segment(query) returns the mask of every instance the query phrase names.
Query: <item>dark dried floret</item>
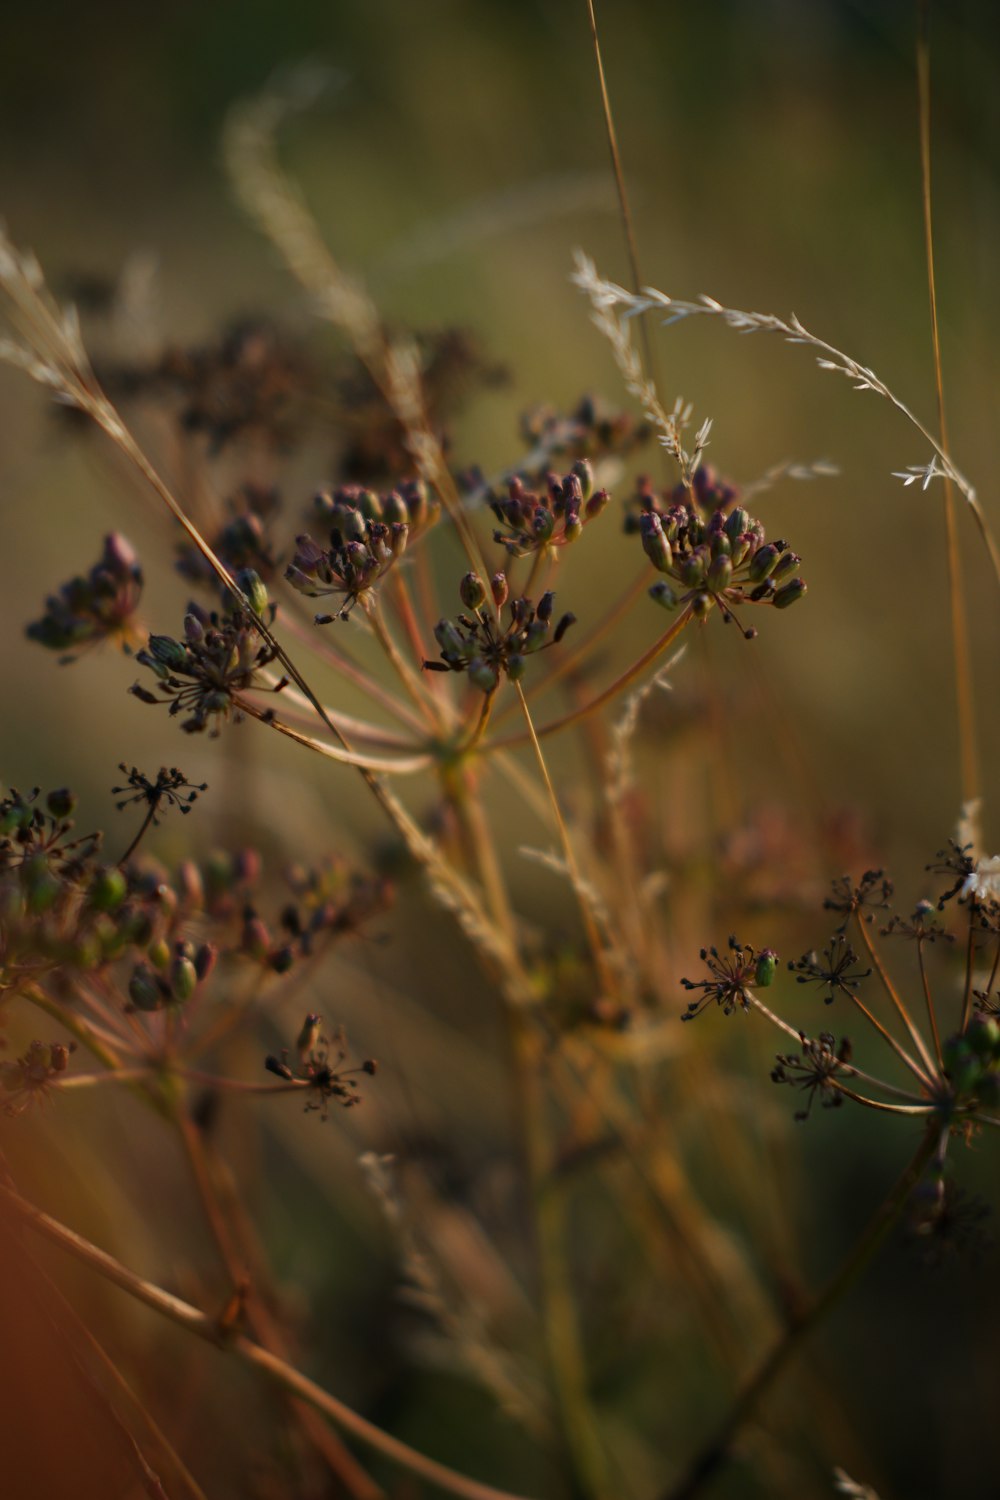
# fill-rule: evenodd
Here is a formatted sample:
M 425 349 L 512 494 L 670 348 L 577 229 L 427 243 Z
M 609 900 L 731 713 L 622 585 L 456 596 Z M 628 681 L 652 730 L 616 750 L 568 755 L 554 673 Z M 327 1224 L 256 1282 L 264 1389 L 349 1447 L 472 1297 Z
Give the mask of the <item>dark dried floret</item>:
M 44 616 L 26 627 L 27 636 L 45 647 L 63 653 L 61 663 L 72 662 L 82 650 L 106 640 L 115 640 L 128 652 L 138 637 L 136 616 L 143 588 L 143 576 L 137 555 L 129 542 L 118 532 L 105 537 L 101 558 L 86 576 L 79 575 L 60 587 L 60 592 L 47 598 Z
M 979 1196 L 969 1193 L 935 1171 L 926 1178 L 914 1189 L 909 1201 L 908 1229 L 919 1248 L 923 1262 L 933 1268 L 958 1255 L 978 1256 L 991 1245 L 992 1238 L 986 1226 L 991 1214 L 990 1206 Z
M 778 1055 L 771 1076 L 772 1081 L 781 1084 L 788 1084 L 806 1091 L 808 1098 L 805 1109 L 796 1112 L 794 1119 L 801 1122 L 808 1117 L 817 1096 L 825 1108 L 840 1107 L 844 1096 L 834 1079 L 850 1062 L 852 1051 L 850 1040 L 844 1037 L 838 1045 L 832 1033 L 822 1032 L 817 1040 L 811 1039 L 800 1033 L 802 1048 L 801 1054 Z
M 286 1082 L 298 1085 L 306 1090 L 305 1112 L 318 1111 L 322 1120 L 327 1120 L 331 1101 L 344 1108 L 354 1107 L 363 1101 L 358 1082 L 359 1076 L 375 1076 L 378 1066 L 374 1059 L 366 1059 L 361 1063 L 348 1068 L 343 1065 L 347 1062 L 346 1036 L 342 1028 L 337 1028 L 331 1039 L 322 1034 L 321 1019 L 317 1014 L 308 1014 L 305 1019 L 296 1046 L 298 1056 L 297 1065 L 290 1064 L 287 1048 L 279 1057 L 271 1055 L 265 1058 L 264 1068 Z
M 751 1010 L 753 989 L 771 984 L 777 963 L 777 956 L 772 948 L 758 950 L 751 944 L 742 944 L 733 936 L 729 936 L 727 950 L 722 953 L 715 947 L 701 950 L 700 956 L 710 970 L 711 979 L 698 981 L 682 978 L 680 982 L 685 990 L 702 992 L 688 1004 L 682 1020 L 690 1021 L 714 1000 L 727 1016 L 737 1009 Z
M 850 946 L 842 930 L 833 936 L 820 956 L 814 950 L 789 963 L 788 968 L 795 973 L 798 984 L 815 983 L 827 990 L 825 1001 L 830 1004 L 838 991 L 850 995 L 856 992 L 861 982 L 871 974 L 871 970 L 852 969 L 858 961 L 858 956 Z
M 889 904 L 894 888 L 893 883 L 885 877 L 882 869 L 873 869 L 865 872 L 858 884 L 854 884 L 848 876 L 842 876 L 833 882 L 831 896 L 824 901 L 824 909 L 842 915 L 843 919 L 838 931 L 844 932 L 852 916 L 856 914 L 867 923 L 873 923 L 875 911 L 889 910 Z

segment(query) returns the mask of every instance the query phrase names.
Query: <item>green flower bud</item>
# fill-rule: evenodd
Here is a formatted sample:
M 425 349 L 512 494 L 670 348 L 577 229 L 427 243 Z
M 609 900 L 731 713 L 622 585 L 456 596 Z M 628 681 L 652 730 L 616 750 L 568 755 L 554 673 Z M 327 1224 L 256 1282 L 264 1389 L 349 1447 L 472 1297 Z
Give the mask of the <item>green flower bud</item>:
M 454 623 L 447 619 L 441 619 L 434 629 L 434 636 L 445 657 L 460 660 L 465 658 L 465 644 L 461 635 Z
M 52 871 L 45 856 L 39 855 L 32 859 L 24 869 L 22 876 L 25 889 L 28 909 L 32 914 L 38 915 L 50 909 L 58 898 L 62 888 L 61 883 L 58 878 Z
M 585 504 L 590 501 L 593 494 L 594 477 L 591 463 L 585 457 L 576 460 L 572 466 L 572 474 L 576 476 L 580 486 L 582 500 Z
M 186 669 L 188 661 L 188 654 L 185 646 L 172 638 L 164 635 L 150 635 L 147 645 L 147 650 L 154 663 L 169 671 Z
M 653 512 L 643 512 L 640 518 L 640 531 L 643 549 L 651 563 L 658 571 L 665 572 L 670 569 L 672 562 L 672 551 L 659 517 Z
M 169 944 L 162 938 L 151 944 L 147 951 L 147 956 L 152 964 L 159 970 L 165 970 L 171 961 L 171 950 Z
M 182 954 L 178 954 L 174 959 L 170 968 L 169 981 L 173 996 L 176 1001 L 183 1003 L 191 997 L 198 983 L 198 978 L 195 965 L 190 958 Z
M 807 591 L 806 583 L 800 578 L 794 578 L 778 590 L 773 599 L 773 604 L 778 608 L 785 608 L 792 604 L 802 597 Z
M 163 1008 L 165 997 L 161 983 L 146 965 L 140 963 L 133 972 L 128 987 L 129 996 L 133 1007 L 141 1012 L 153 1012 Z
M 732 580 L 732 564 L 730 558 L 725 555 L 720 555 L 713 558 L 707 573 L 707 581 L 711 589 L 715 592 L 721 592 L 729 586 Z
M 510 681 L 515 682 L 520 681 L 524 674 L 527 665 L 526 658 L 522 655 L 518 654 L 514 654 L 508 657 L 506 664 L 506 672 Z
M 108 867 L 97 872 L 90 888 L 89 899 L 94 908 L 101 911 L 112 911 L 117 909 L 123 902 L 127 893 L 127 881 L 122 871 L 115 867 Z
M 77 805 L 76 795 L 67 788 L 50 791 L 47 797 L 46 802 L 49 813 L 54 817 L 61 820 L 71 817 Z
M 772 983 L 778 964 L 778 955 L 774 950 L 764 949 L 759 953 L 755 969 L 755 984 L 760 987 L 767 987 Z
M 266 586 L 256 571 L 248 568 L 240 570 L 236 576 L 237 585 L 257 616 L 263 616 L 268 606 L 268 594 Z
M 479 689 L 485 693 L 494 691 L 498 682 L 498 675 L 497 668 L 491 663 L 480 657 L 475 657 L 469 664 L 468 673 L 470 681 Z
M 478 610 L 486 602 L 486 591 L 485 586 L 476 572 L 468 572 L 461 581 L 459 591 L 462 602 L 469 610 Z
M 772 544 L 765 544 L 757 549 L 750 562 L 748 570 L 751 581 L 758 583 L 762 582 L 770 575 L 777 563 L 780 554 L 777 548 Z

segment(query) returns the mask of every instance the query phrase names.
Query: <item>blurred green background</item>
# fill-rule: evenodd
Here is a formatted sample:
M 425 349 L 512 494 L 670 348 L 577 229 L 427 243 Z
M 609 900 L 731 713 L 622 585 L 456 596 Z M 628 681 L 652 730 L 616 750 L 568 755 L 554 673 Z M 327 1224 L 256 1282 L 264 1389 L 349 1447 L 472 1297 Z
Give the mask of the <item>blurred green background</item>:
M 219 163 L 218 136 L 228 104 L 260 86 L 274 68 L 310 57 L 344 73 L 344 86 L 287 132 L 284 155 L 343 265 L 363 273 L 390 321 L 422 327 L 467 324 L 513 375 L 509 386 L 476 398 L 457 429 L 456 456 L 492 472 L 517 455 L 516 414 L 536 400 L 568 406 L 586 389 L 623 401 L 612 360 L 568 279 L 573 247 L 583 245 L 609 277 L 628 280 L 583 4 L 552 3 L 178 3 L 146 11 L 107 1 L 91 8 L 49 2 L 7 17 L 0 66 L 0 204 L 15 242 L 35 248 L 54 286 L 79 271 L 113 274 L 138 249 L 157 252 L 163 329 L 193 341 L 248 310 L 307 327 L 305 301 L 231 202 Z M 707 292 L 730 305 L 799 316 L 807 327 L 872 367 L 933 426 L 934 400 L 920 201 L 912 5 L 816 0 L 687 6 L 619 1 L 600 7 L 604 50 L 645 280 L 681 298 Z M 891 866 L 907 896 L 923 894 L 923 864 L 952 831 L 960 807 L 940 492 L 904 488 L 890 473 L 930 457 L 918 435 L 885 403 L 816 368 L 808 352 L 693 321 L 655 335 L 663 396 L 682 394 L 715 422 L 709 458 L 737 481 L 749 481 L 781 459 L 832 461 L 839 477 L 781 485 L 758 505 L 766 525 L 801 552 L 811 595 L 793 616 L 766 620 L 753 647 L 728 634 L 712 647 L 731 719 L 731 766 L 750 798 L 772 785 L 780 739 L 804 748 L 823 809 L 857 811 L 875 857 Z M 119 759 L 150 767 L 176 755 L 193 779 L 222 782 L 225 746 L 167 740 L 164 718 L 124 695 L 133 669 L 110 652 L 61 670 L 21 633 L 55 583 L 94 561 L 103 532 L 119 526 L 147 559 L 146 616 L 156 629 L 174 628 L 187 590 L 169 568 L 152 565 L 164 537 L 151 506 L 111 475 L 92 444 L 57 439 L 39 394 L 5 371 L 0 446 L 7 712 L 0 723 L 0 773 L 7 784 L 73 784 L 83 795 L 82 826 L 106 822 Z M 854 1300 L 850 1319 L 820 1345 L 825 1366 L 852 1388 L 845 1419 L 872 1460 L 884 1499 L 987 1492 L 988 1427 L 1000 1393 L 995 1359 L 998 1314 L 982 1293 L 997 1265 L 928 1277 L 893 1250 Z M 932 7 L 936 240 L 946 394 L 953 450 L 996 527 L 1000 199 L 1000 11 L 971 1 Z M 322 1168 L 277 1154 L 287 1187 L 264 1204 L 281 1267 L 320 1320 L 346 1281 L 375 1332 L 349 1392 L 402 1435 L 500 1482 L 538 1483 L 488 1409 L 454 1380 L 427 1381 L 403 1356 L 390 1251 L 373 1277 L 364 1246 L 380 1240 L 376 1214 L 333 1236 L 335 1271 L 317 1248 L 316 1175 L 331 1188 L 352 1157 L 328 1127 Z M 902 1135 L 824 1117 L 801 1142 L 802 1231 L 820 1268 L 878 1198 L 907 1149 Z M 245 837 L 315 846 L 319 823 L 356 849 L 379 827 L 345 778 L 312 776 L 289 747 L 253 744 L 265 796 L 240 809 Z M 969 517 L 959 516 L 975 664 L 987 844 L 1000 836 L 995 800 L 1000 711 L 996 690 L 997 592 Z M 505 1131 L 503 1090 L 463 1061 L 436 1128 L 480 1105 L 480 1131 L 457 1155 L 478 1173 Z M 462 961 L 427 948 L 417 978 L 405 942 L 408 908 L 400 934 L 369 961 L 425 1004 L 461 985 Z M 609 558 L 588 542 L 571 602 L 579 614 L 613 596 L 632 571 L 632 553 Z M 118 1232 L 123 1248 L 155 1243 L 141 1195 Z M 110 1149 L 122 1127 L 115 1105 L 86 1101 Z M 352 1345 L 339 1314 L 342 1347 L 328 1349 L 322 1376 L 346 1386 L 340 1362 Z M 993 1182 L 983 1150 L 961 1162 L 969 1181 Z M 771 691 L 760 701 L 743 663 L 750 650 Z M 239 1493 L 222 1463 L 213 1494 Z M 653 629 L 640 610 L 631 627 L 638 646 Z M 168 828 L 159 846 L 168 857 L 180 847 Z M 282 1237 L 284 1192 L 295 1205 Z M 357 1023 L 380 1038 L 370 1009 Z

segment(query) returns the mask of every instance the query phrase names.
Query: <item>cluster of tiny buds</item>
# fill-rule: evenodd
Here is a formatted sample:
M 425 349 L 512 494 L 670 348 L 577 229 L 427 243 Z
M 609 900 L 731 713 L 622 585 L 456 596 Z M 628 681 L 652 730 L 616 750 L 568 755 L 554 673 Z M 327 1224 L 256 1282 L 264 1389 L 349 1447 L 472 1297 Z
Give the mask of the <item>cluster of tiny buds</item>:
M 638 531 L 648 560 L 666 577 L 648 590 L 652 598 L 668 610 L 689 603 L 697 614 L 704 616 L 717 606 L 727 621 L 734 618 L 737 604 L 771 604 L 784 610 L 805 594 L 805 583 L 797 576 L 801 559 L 784 541 L 766 541 L 765 530 L 741 505 L 726 511 L 736 492 L 713 478 L 700 486 L 700 490 L 716 504 L 707 513 L 691 502 L 686 489 L 661 506 L 648 479 L 639 484 L 639 510 L 625 519 L 626 531 Z M 742 631 L 749 640 L 758 632 L 741 624 Z M 694 476 L 693 491 L 699 494 L 700 468 Z
M 439 508 L 423 481 L 410 481 L 384 496 L 357 486 L 342 487 L 317 495 L 316 508 L 325 520 L 331 523 L 328 548 L 320 545 L 307 533 L 297 536 L 295 556 L 285 571 L 285 577 L 301 594 L 312 598 L 335 594 L 344 595 L 344 603 L 335 615 L 317 615 L 316 622 L 323 625 L 348 615 L 355 602 L 367 603 L 369 592 L 404 552 L 408 544 L 437 519 Z
M 180 1005 L 190 1000 L 198 986 L 208 978 L 215 966 L 219 952 L 213 944 L 204 941 L 198 945 L 186 940 L 178 940 L 172 943 L 161 937 L 149 946 L 147 953 L 149 961 L 135 965 L 128 985 L 129 1002 L 125 1009 L 129 1011 L 154 1012 L 171 1005 Z
M 61 586 L 59 593 L 48 598 L 44 615 L 26 627 L 26 636 L 47 648 L 64 653 L 63 662 L 72 661 L 76 652 L 107 639 L 116 639 L 129 651 L 137 635 L 136 616 L 143 588 L 143 574 L 135 550 L 119 532 L 105 536 L 102 555 L 86 576 L 77 576 Z
M 587 523 L 601 514 L 610 500 L 606 489 L 595 490 L 592 467 L 586 459 L 579 459 L 564 477 L 551 473 L 546 476 L 546 493 L 540 494 L 527 489 L 523 480 L 517 476 L 510 479 L 506 497 L 491 492 L 488 502 L 502 527 L 494 532 L 494 540 L 505 548 L 512 557 L 518 557 L 544 548 L 565 546 L 578 539 Z
M 469 613 L 459 615 L 455 621 L 441 619 L 433 631 L 440 650 L 441 662 L 424 661 L 425 670 L 467 673 L 471 682 L 484 693 L 494 693 L 502 674 L 515 683 L 523 676 L 529 656 L 560 642 L 576 618 L 571 613 L 563 614 L 553 628 L 555 595 L 550 591 L 544 593 L 536 605 L 524 596 L 510 600 L 506 574 L 501 571 L 493 576 L 489 587 L 495 609 L 483 609 L 487 601 L 487 589 L 478 574 L 470 572 L 462 579 L 459 590 L 462 601 Z M 506 608 L 509 618 L 505 627 L 502 622 L 501 613 Z
M 218 733 L 219 722 L 239 717 L 238 695 L 260 684 L 255 680 L 257 671 L 275 659 L 275 651 L 261 636 L 252 615 L 238 608 L 226 616 L 191 603 L 184 619 L 184 640 L 156 634 L 150 636 L 146 648 L 138 653 L 137 660 L 156 675 L 162 698 L 136 684 L 129 690 L 143 702 L 151 704 L 168 703 L 170 715 L 189 714 L 180 727 L 186 732 L 201 732 L 211 723 L 213 736 Z M 267 607 L 266 590 L 255 572 L 240 581 L 248 602 L 257 614 Z
M 278 565 L 270 530 L 281 505 L 279 491 L 273 487 L 247 481 L 227 503 L 229 517 L 210 540 L 211 549 L 233 575 L 252 569 L 265 583 L 274 580 Z M 177 570 L 192 583 L 218 587 L 220 581 L 212 566 L 199 548 L 186 539 L 178 547 Z

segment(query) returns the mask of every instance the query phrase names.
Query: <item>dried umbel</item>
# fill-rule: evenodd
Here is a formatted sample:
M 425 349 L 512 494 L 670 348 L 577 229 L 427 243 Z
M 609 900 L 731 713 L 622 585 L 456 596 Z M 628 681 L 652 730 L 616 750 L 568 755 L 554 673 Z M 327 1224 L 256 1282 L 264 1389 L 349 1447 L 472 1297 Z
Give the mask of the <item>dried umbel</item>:
M 78 575 L 61 586 L 58 594 L 48 597 L 43 617 L 25 627 L 27 636 L 47 648 L 64 653 L 61 661 L 70 662 L 84 649 L 106 640 L 116 641 L 127 652 L 140 636 L 136 616 L 143 589 L 143 573 L 136 553 L 129 542 L 119 533 L 106 535 L 102 556 L 86 575 Z
M 717 606 L 726 621 L 739 622 L 735 613 L 737 606 L 767 604 L 783 610 L 806 593 L 806 585 L 797 575 L 800 559 L 783 541 L 767 542 L 763 526 L 739 506 L 727 512 L 723 503 L 704 516 L 686 497 L 661 508 L 649 486 L 639 493 L 642 507 L 635 522 L 626 529 L 638 529 L 645 553 L 656 569 L 667 576 L 649 591 L 655 601 L 670 609 L 689 603 L 701 618 Z M 748 639 L 756 635 L 755 629 L 739 626 Z
M 306 1093 L 305 1112 L 318 1111 L 322 1121 L 327 1120 L 331 1101 L 344 1108 L 354 1107 L 362 1102 L 358 1079 L 365 1076 L 374 1076 L 377 1071 L 377 1062 L 370 1058 L 352 1067 L 345 1066 L 348 1057 L 345 1032 L 339 1027 L 330 1039 L 322 1034 L 322 1019 L 318 1014 L 308 1013 L 305 1018 L 296 1044 L 297 1064 L 290 1064 L 287 1048 L 280 1056 L 268 1055 L 263 1066 L 271 1073 L 288 1083 L 302 1088 Z
M 436 521 L 440 508 L 422 482 L 412 481 L 383 496 L 359 487 L 342 487 L 317 495 L 316 510 L 331 524 L 328 547 L 322 547 L 307 534 L 297 537 L 295 554 L 284 575 L 297 591 L 312 598 L 335 594 L 344 595 L 344 603 L 336 615 L 317 616 L 317 624 L 347 616 L 355 603 L 368 604 L 373 589 L 409 545 Z
M 630 412 L 613 408 L 598 396 L 587 394 L 571 412 L 565 415 L 549 405 L 538 406 L 525 413 L 521 420 L 521 436 L 532 448 L 545 452 L 549 458 L 596 460 L 611 456 L 625 456 L 650 436 L 650 425 Z M 546 473 L 543 469 L 535 477 L 543 479 Z
M 460 614 L 456 620 L 441 619 L 433 631 L 440 650 L 441 662 L 424 661 L 425 670 L 467 673 L 472 684 L 488 695 L 495 691 L 502 675 L 517 683 L 523 675 L 530 655 L 560 642 L 576 617 L 565 613 L 553 627 L 555 595 L 550 591 L 543 594 L 536 605 L 524 597 L 507 601 L 507 580 L 502 571 L 493 577 L 491 588 L 496 611 L 486 607 L 486 588 L 476 573 L 469 573 L 462 581 L 460 593 L 469 613 Z M 505 604 L 508 623 L 502 623 Z
M 561 478 L 553 473 L 547 474 L 545 494 L 530 491 L 518 476 L 509 480 L 507 497 L 490 494 L 490 505 L 502 528 L 494 531 L 494 540 L 505 548 L 513 558 L 549 548 L 563 547 L 578 539 L 587 523 L 601 514 L 610 500 L 606 490 L 595 490 L 591 465 L 582 458 L 574 464 L 571 472 Z
M 191 347 L 171 346 L 145 364 L 101 364 L 98 373 L 103 387 L 116 398 L 140 398 L 174 410 L 178 426 L 185 432 L 206 437 L 210 453 L 215 456 L 238 440 L 249 439 L 271 450 L 288 450 L 301 428 L 305 401 L 312 393 L 316 378 L 310 362 L 299 346 L 264 319 L 246 319 L 227 328 L 214 341 Z
M 192 602 L 185 617 L 183 641 L 162 635 L 150 635 L 146 648 L 139 652 L 136 659 L 156 675 L 160 696 L 136 684 L 129 690 L 145 704 L 169 703 L 170 715 L 188 714 L 180 726 L 186 733 L 203 732 L 207 727 L 215 737 L 222 722 L 241 718 L 240 695 L 250 690 L 279 691 L 260 679 L 261 670 L 276 658 L 274 649 L 261 636 L 251 616 L 238 609 L 224 616 Z
M 776 957 L 769 949 L 759 953 L 731 937 L 727 954 L 702 949 L 711 977 L 699 981 L 681 980 L 684 989 L 700 991 L 683 1018 L 692 1019 L 714 999 L 726 1015 L 738 1010 L 761 1016 L 799 1044 L 799 1052 L 778 1055 L 771 1080 L 807 1091 L 808 1104 L 795 1118 L 806 1119 L 817 1096 L 826 1108 L 847 1100 L 878 1112 L 923 1121 L 927 1131 L 924 1166 L 913 1196 L 914 1221 L 920 1235 L 935 1234 L 945 1226 L 950 1185 L 945 1178 L 946 1155 L 952 1138 L 968 1139 L 982 1128 L 997 1128 L 1000 1099 L 1000 998 L 996 983 L 1000 964 L 1000 902 L 987 878 L 993 860 L 974 860 L 970 846 L 953 843 L 928 868 L 950 882 L 935 900 L 921 900 L 908 918 L 891 913 L 892 884 L 881 870 L 867 870 L 857 882 L 846 876 L 837 880 L 825 906 L 843 919 L 823 950 L 810 952 L 787 964 L 799 985 L 817 984 L 827 1003 L 849 1004 L 865 1021 L 908 1073 L 903 1088 L 895 1078 L 883 1079 L 856 1057 L 850 1041 L 825 1031 L 813 1039 L 762 1002 L 758 991 L 776 978 Z M 958 1011 L 956 1030 L 946 1031 L 925 962 L 925 949 L 957 937 L 934 918 L 938 911 L 947 911 L 964 926 L 965 978 L 945 1004 Z M 879 940 L 906 941 L 915 952 L 916 982 L 905 989 L 897 987 L 879 951 Z M 918 1024 L 908 1001 L 914 991 L 926 1011 L 927 1031 Z M 985 989 L 973 989 L 974 975 L 983 967 L 990 976 Z M 864 992 L 876 983 L 884 993 L 881 1016 L 877 999 Z M 876 911 L 887 913 L 883 926 L 873 932 Z M 870 962 L 861 968 L 854 940 Z

